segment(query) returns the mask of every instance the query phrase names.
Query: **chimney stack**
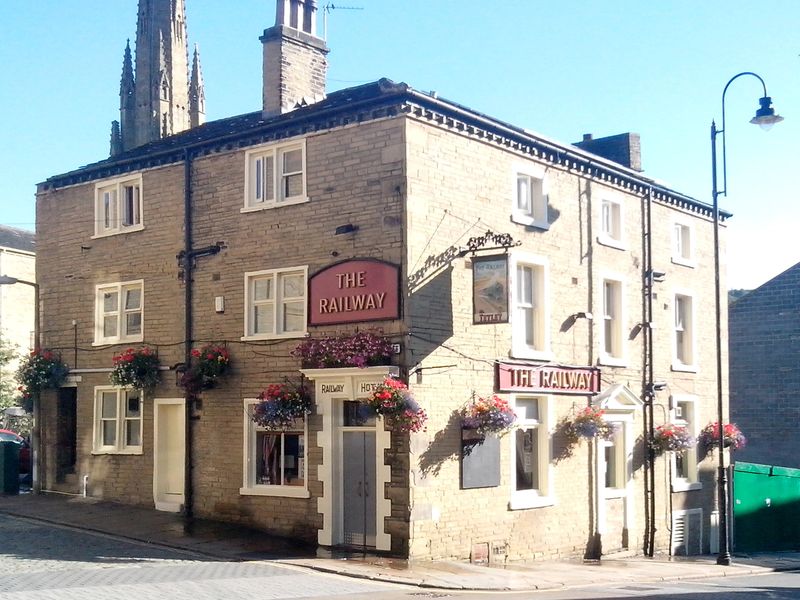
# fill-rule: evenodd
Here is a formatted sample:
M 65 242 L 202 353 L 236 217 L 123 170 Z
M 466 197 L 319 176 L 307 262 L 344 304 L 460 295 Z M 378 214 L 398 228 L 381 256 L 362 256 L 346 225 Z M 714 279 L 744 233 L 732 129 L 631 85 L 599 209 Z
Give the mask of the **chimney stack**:
M 592 134 L 584 134 L 582 141 L 572 144 L 580 148 L 615 162 L 636 171 L 642 172 L 640 136 L 636 133 L 626 133 L 617 135 L 594 139 Z
M 276 23 L 273 27 L 266 29 L 260 39 L 263 45 L 263 113 L 265 118 L 291 111 L 298 107 L 314 103 L 325 97 L 327 62 L 326 56 L 329 51 L 324 40 L 316 35 L 317 0 L 277 0 Z

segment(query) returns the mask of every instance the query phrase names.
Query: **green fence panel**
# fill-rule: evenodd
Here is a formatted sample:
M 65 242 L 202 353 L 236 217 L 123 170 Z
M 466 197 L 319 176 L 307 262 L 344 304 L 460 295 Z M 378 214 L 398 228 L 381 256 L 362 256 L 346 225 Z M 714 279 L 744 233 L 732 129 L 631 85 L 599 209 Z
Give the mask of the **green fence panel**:
M 734 466 L 733 486 L 734 500 L 733 504 L 734 522 L 734 547 L 736 551 L 745 552 L 792 550 L 800 550 L 800 469 L 737 462 Z

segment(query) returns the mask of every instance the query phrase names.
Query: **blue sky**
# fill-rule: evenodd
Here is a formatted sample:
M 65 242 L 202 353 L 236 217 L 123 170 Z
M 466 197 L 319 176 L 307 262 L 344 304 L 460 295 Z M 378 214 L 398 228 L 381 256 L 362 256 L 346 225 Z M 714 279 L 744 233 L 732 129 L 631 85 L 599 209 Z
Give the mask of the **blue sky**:
M 721 197 L 721 206 L 735 215 L 730 222 L 728 260 L 729 287 L 756 287 L 800 260 L 797 226 L 800 221 L 800 195 L 793 180 L 798 164 L 800 126 L 800 1 L 776 0 L 763 5 L 742 0 L 560 0 L 348 0 L 340 5 L 357 6 L 364 10 L 334 9 L 328 16 L 329 91 L 387 77 L 425 91 L 436 90 L 440 96 L 564 142 L 574 142 L 590 131 L 597 137 L 631 131 L 641 134 L 644 173 L 702 201 L 710 202 L 710 122 L 721 121 L 721 93 L 728 79 L 742 71 L 755 71 L 764 78 L 777 110 L 787 119 L 766 134 L 750 123 L 762 90 L 755 78 L 737 79 L 726 98 L 729 197 Z M 111 121 L 118 118 L 118 90 L 124 42 L 135 35 L 136 0 L 1 0 L 0 5 L 0 113 L 4 115 L 0 187 L 0 223 L 33 230 L 35 183 L 107 156 Z M 186 0 L 190 42 L 200 44 L 209 120 L 260 109 L 261 100 L 261 32 L 274 23 L 274 0 Z

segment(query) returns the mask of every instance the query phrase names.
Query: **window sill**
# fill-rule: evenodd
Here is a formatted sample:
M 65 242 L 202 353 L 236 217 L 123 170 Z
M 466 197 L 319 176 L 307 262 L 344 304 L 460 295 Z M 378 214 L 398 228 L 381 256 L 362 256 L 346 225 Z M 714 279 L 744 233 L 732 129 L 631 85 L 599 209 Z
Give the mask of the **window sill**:
M 293 332 L 285 334 L 265 334 L 245 335 L 240 338 L 241 341 L 252 341 L 267 340 L 290 339 L 304 338 L 308 336 L 308 332 L 304 331 L 302 332 Z
M 694 260 L 687 259 L 680 257 L 672 257 L 670 261 L 674 264 L 690 268 L 695 268 L 696 264 Z
M 601 355 L 598 359 L 598 365 L 617 367 L 627 367 L 628 363 L 627 359 L 623 357 L 614 357 L 606 355 Z
M 511 213 L 511 221 L 519 225 L 528 227 L 532 227 L 543 230 L 549 230 L 550 223 L 546 221 L 536 220 L 535 218 L 523 213 Z
M 116 338 L 92 342 L 92 347 L 106 346 L 122 344 L 143 343 L 143 336 L 139 336 L 134 338 Z
M 240 488 L 239 493 L 244 496 L 260 496 L 277 497 L 300 498 L 311 498 L 309 490 L 305 487 L 283 486 L 276 486 L 258 485 L 256 486 Z
M 123 229 L 93 234 L 90 239 L 99 239 L 113 236 L 126 234 L 144 230 L 146 228 L 142 225 L 136 225 L 138 226 L 127 227 Z
M 684 492 L 689 491 L 700 490 L 703 488 L 703 484 L 700 482 L 689 482 L 682 480 L 674 480 L 672 483 L 672 492 Z
M 552 361 L 554 356 L 552 351 L 548 350 L 538 350 L 527 348 L 512 348 L 509 356 L 512 358 L 546 361 Z
M 102 449 L 93 449 L 91 453 L 93 456 L 108 455 L 130 455 L 134 456 L 143 454 L 143 450 L 140 448 L 135 449 L 125 450 L 110 449 L 106 450 Z
M 290 199 L 279 202 L 273 202 L 251 205 L 246 205 L 240 209 L 240 213 L 258 212 L 258 211 L 274 209 L 304 203 L 311 201 L 309 197 L 303 197 L 301 198 Z
M 521 510 L 545 507 L 555 505 L 555 499 L 551 496 L 542 496 L 526 493 L 514 493 L 511 498 L 508 505 L 508 510 Z
M 622 241 L 602 235 L 597 237 L 596 242 L 604 246 L 610 247 L 618 250 L 625 251 L 627 250 L 627 247 Z
M 697 373 L 698 370 L 696 365 L 688 365 L 681 363 L 677 362 L 673 362 L 671 366 L 671 370 L 676 372 L 680 372 Z
M 606 488 L 604 491 L 604 499 L 612 499 L 623 498 L 627 496 L 627 491 L 623 488 Z

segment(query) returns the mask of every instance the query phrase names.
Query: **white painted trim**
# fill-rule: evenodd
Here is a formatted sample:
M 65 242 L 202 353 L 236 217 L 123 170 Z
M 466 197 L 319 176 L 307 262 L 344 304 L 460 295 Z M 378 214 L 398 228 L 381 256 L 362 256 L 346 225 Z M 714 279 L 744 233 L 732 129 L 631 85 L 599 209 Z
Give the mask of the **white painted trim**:
M 179 512 L 185 501 L 185 481 L 184 484 L 184 491 L 179 498 L 179 502 L 166 502 L 159 499 L 158 483 L 160 474 L 158 465 L 159 463 L 159 429 L 160 417 L 159 408 L 163 406 L 176 406 L 185 407 L 185 398 L 154 398 L 153 432 L 153 497 L 156 510 L 168 512 Z M 184 438 L 184 443 L 181 444 L 182 452 L 180 458 L 181 465 L 185 462 L 185 410 L 181 410 L 181 415 L 180 430 L 179 434 Z
M 599 331 L 597 337 L 599 341 L 598 355 L 598 363 L 603 365 L 627 367 L 628 359 L 628 335 L 627 318 L 628 310 L 626 294 L 626 280 L 621 274 L 603 271 L 598 276 L 599 287 L 596 291 L 596 296 L 599 300 L 600 309 L 595 317 Z M 605 281 L 617 283 L 619 292 L 619 324 L 618 329 L 620 348 L 620 356 L 609 355 L 605 351 Z
M 267 209 L 273 209 L 309 201 L 307 194 L 307 182 L 308 178 L 307 163 L 307 151 L 306 138 L 291 140 L 283 140 L 279 143 L 272 142 L 248 149 L 245 153 L 245 166 L 244 199 L 243 208 L 239 211 L 243 213 Z M 298 196 L 280 200 L 280 189 L 284 170 L 279 165 L 279 159 L 281 152 L 298 148 L 302 150 L 302 193 Z M 274 198 L 268 202 L 259 203 L 251 202 L 251 172 L 253 159 L 269 155 L 273 157 L 273 186 Z
M 317 499 L 317 511 L 322 515 L 323 525 L 318 531 L 318 543 L 326 547 L 342 543 L 342 521 L 343 513 L 340 500 L 342 476 L 339 439 L 342 426 L 336 412 L 340 402 L 359 399 L 359 383 L 379 383 L 385 376 L 398 374 L 399 369 L 393 366 L 378 366 L 362 368 L 301 369 L 302 373 L 315 383 L 316 411 L 322 418 L 322 429 L 317 435 L 317 443 L 322 452 L 322 462 L 318 468 L 318 478 L 323 488 L 323 495 Z M 385 497 L 386 486 L 391 482 L 391 466 L 385 464 L 385 452 L 391 448 L 391 432 L 383 428 L 383 421 L 379 418 L 376 425 L 376 550 L 391 551 L 391 535 L 386 532 L 386 519 L 391 516 L 391 500 Z M 344 384 L 341 392 L 322 391 L 322 385 Z
M 554 416 L 552 408 L 552 395 L 518 393 L 510 395 L 510 402 L 516 413 L 517 400 L 537 400 L 539 407 L 540 418 L 538 428 L 545 436 L 539 440 L 538 454 L 545 464 L 536 465 L 539 470 L 538 475 L 541 489 L 516 491 L 515 487 L 516 483 L 516 454 L 515 437 L 517 429 L 525 428 L 526 420 L 519 419 L 516 425 L 510 432 L 510 447 L 509 458 L 511 475 L 509 485 L 509 510 L 520 510 L 555 505 L 555 499 L 553 493 L 554 489 L 552 455 L 552 435 L 554 427 Z
M 144 230 L 144 189 L 142 172 L 95 181 L 94 196 L 94 227 L 93 234 L 89 239 L 97 239 Z M 139 191 L 139 224 L 126 227 L 121 226 L 122 217 L 121 212 L 122 200 L 120 186 L 130 182 L 137 182 Z M 101 230 L 101 224 L 104 220 L 100 205 L 101 201 L 100 191 L 113 186 L 116 187 L 116 205 L 117 227 L 107 230 Z
M 697 351 L 698 347 L 697 310 L 697 298 L 695 294 L 692 290 L 684 288 L 673 288 L 672 292 L 671 319 L 671 355 L 672 359 L 671 370 L 681 372 L 698 372 L 698 360 Z M 691 336 L 691 346 L 690 350 L 692 361 L 691 363 L 684 363 L 679 360 L 677 354 L 677 333 L 675 327 L 675 318 L 676 300 L 677 296 L 688 298 L 690 302 L 689 319 L 689 329 Z
M 529 162 L 517 162 L 512 166 L 511 179 L 511 219 L 514 223 L 547 231 L 550 227 L 549 218 L 549 184 L 546 167 L 537 163 Z M 544 203 L 545 220 L 537 219 L 532 214 L 520 210 L 517 205 L 517 180 L 519 175 L 525 175 L 532 178 L 537 179 L 541 182 L 541 197 L 539 201 Z M 531 197 L 532 213 L 536 212 L 534 205 L 536 199 Z
M 700 432 L 700 424 L 698 416 L 699 397 L 692 394 L 673 394 L 670 398 L 670 422 L 680 425 L 686 423 L 690 430 L 691 435 L 697 438 Z M 693 479 L 679 478 L 676 474 L 676 452 L 669 452 L 668 458 L 670 462 L 671 482 L 671 488 L 673 492 L 682 492 L 702 489 L 703 486 L 699 479 L 699 459 L 697 447 L 689 451 L 693 454 L 688 457 L 692 462 Z M 676 410 L 678 403 L 692 403 L 693 419 L 689 421 L 682 417 L 677 417 Z
M 144 341 L 145 318 L 145 292 L 144 279 L 133 280 L 101 284 L 95 285 L 94 296 L 95 309 L 94 314 L 94 339 L 91 346 L 102 346 L 129 343 L 140 343 Z M 138 286 L 140 290 L 141 334 L 126 336 L 122 335 L 124 308 L 123 288 Z M 117 324 L 117 336 L 107 338 L 103 337 L 103 318 L 102 303 L 100 297 L 101 290 L 106 290 L 110 288 L 115 288 L 118 295 Z

